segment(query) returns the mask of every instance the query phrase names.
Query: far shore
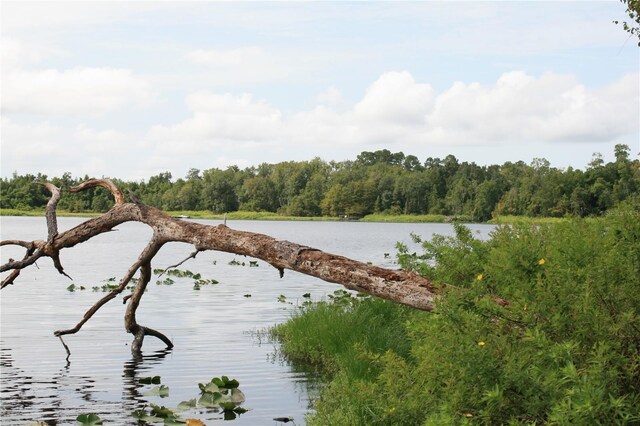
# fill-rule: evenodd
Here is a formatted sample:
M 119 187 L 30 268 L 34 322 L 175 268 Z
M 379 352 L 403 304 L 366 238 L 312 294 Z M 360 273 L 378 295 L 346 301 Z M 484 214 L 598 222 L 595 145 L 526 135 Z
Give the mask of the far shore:
M 286 216 L 271 212 L 258 212 L 240 211 L 223 214 L 216 214 L 209 211 L 165 211 L 168 215 L 181 218 L 215 220 L 258 220 L 281 221 L 343 221 L 397 223 L 450 223 L 454 222 L 471 223 L 505 224 L 522 223 L 533 223 L 540 224 L 562 222 L 564 218 L 547 217 L 501 216 L 492 219 L 486 222 L 476 222 L 465 216 L 451 216 L 430 214 L 426 215 L 398 215 L 372 214 L 361 217 L 341 217 L 319 216 L 312 217 Z M 44 209 L 25 210 L 17 209 L 0 209 L 0 216 L 45 216 Z M 102 213 L 96 212 L 73 212 L 58 210 L 57 215 L 63 217 L 96 217 Z

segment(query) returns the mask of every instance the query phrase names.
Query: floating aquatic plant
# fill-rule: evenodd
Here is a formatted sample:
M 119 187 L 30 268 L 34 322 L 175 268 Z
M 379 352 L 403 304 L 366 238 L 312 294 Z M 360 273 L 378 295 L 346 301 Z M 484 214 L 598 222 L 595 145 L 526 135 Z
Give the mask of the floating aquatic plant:
M 102 421 L 98 415 L 94 413 L 89 413 L 85 414 L 81 414 L 77 416 L 76 421 L 83 425 L 98 425 L 102 424 Z

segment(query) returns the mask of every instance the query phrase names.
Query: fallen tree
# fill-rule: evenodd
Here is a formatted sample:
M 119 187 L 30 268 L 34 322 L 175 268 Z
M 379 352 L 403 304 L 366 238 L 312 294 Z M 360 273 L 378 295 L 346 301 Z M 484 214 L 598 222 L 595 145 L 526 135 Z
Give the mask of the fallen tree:
M 60 189 L 50 183 L 41 183 L 51 194 L 45 213 L 48 231 L 47 239 L 30 241 L 16 240 L 0 240 L 0 246 L 13 245 L 24 247 L 26 252 L 21 260 L 10 259 L 0 267 L 0 272 L 9 272 L 0 285 L 2 289 L 15 282 L 21 270 L 32 265 L 39 259 L 45 257 L 51 258 L 58 272 L 69 277 L 64 271 L 60 258 L 60 250 L 73 247 L 90 239 L 95 236 L 112 230 L 122 223 L 134 221 L 146 224 L 153 230 L 151 239 L 120 281 L 117 287 L 96 302 L 73 328 L 58 330 L 53 333 L 62 339 L 63 335 L 77 333 L 88 320 L 105 304 L 120 294 L 138 273 L 132 293 L 124 297 L 123 302 L 128 303 L 124 319 L 126 331 L 134 335 L 131 352 L 140 352 L 145 335 L 150 335 L 159 338 L 171 349 L 173 343 L 161 332 L 137 323 L 136 312 L 147 285 L 151 278 L 151 261 L 163 245 L 169 242 L 181 242 L 193 245 L 196 251 L 172 268 L 206 250 L 222 251 L 261 259 L 276 268 L 282 279 L 285 269 L 297 271 L 326 281 L 340 284 L 349 289 L 362 292 L 423 310 L 432 311 L 438 288 L 432 282 L 410 271 L 391 270 L 374 266 L 292 242 L 276 239 L 266 235 L 232 229 L 223 224 L 212 226 L 185 221 L 170 216 L 157 209 L 141 203 L 131 194 L 131 202 L 126 202 L 123 193 L 108 179 L 90 179 L 68 190 L 75 192 L 98 186 L 108 189 L 114 197 L 114 206 L 104 214 L 88 220 L 73 228 L 61 233 L 57 229 L 56 208 L 60 195 Z

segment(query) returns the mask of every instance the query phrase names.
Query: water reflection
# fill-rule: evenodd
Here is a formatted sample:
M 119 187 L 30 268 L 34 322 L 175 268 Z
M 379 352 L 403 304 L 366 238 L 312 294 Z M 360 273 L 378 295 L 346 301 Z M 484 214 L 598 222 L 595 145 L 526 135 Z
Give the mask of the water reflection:
M 89 376 L 74 376 L 69 373 L 69 364 L 65 362 L 65 366 L 57 371 L 50 379 L 37 378 L 24 372 L 21 368 L 16 367 L 10 349 L 3 346 L 0 350 L 0 367 L 2 371 L 2 380 L 3 384 L 0 390 L 1 398 L 3 402 L 0 409 L 0 416 L 3 425 L 8 424 L 22 424 L 28 421 L 38 420 L 48 425 L 66 424 L 75 421 L 75 416 L 69 417 L 67 410 L 69 399 L 78 399 L 90 404 L 101 404 L 94 396 L 95 380 Z
M 144 408 L 148 402 L 143 396 L 140 390 L 144 385 L 140 383 L 140 378 L 145 376 L 139 374 L 152 369 L 153 366 L 162 362 L 172 350 L 170 349 L 162 349 L 147 355 L 136 354 L 129 360 L 124 363 L 123 376 L 123 403 L 125 410 L 129 412 Z

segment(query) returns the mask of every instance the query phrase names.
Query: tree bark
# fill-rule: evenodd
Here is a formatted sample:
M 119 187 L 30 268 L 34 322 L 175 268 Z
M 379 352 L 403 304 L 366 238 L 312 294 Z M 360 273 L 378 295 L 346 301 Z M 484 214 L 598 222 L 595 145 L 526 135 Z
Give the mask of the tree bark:
M 82 320 L 73 328 L 54 332 L 58 336 L 77 333 L 99 308 L 121 293 L 136 273 L 140 271 L 140 277 L 132 294 L 124 299 L 128 304 L 125 315 L 125 329 L 135 336 L 132 351 L 136 352 L 140 350 L 145 335 L 151 335 L 162 340 L 170 348 L 172 342 L 160 332 L 137 324 L 135 313 L 150 277 L 150 261 L 166 242 L 181 242 L 192 244 L 196 250 L 191 257 L 200 251 L 211 250 L 222 251 L 260 259 L 272 265 L 283 275 L 285 269 L 297 271 L 329 282 L 341 284 L 345 287 L 423 310 L 431 311 L 439 288 L 430 281 L 410 271 L 391 270 L 374 266 L 292 242 L 276 239 L 266 235 L 232 229 L 222 224 L 216 226 L 194 223 L 171 217 L 157 209 L 138 202 L 126 203 L 123 195 L 111 181 L 104 179 L 92 179 L 70 189 L 71 193 L 96 186 L 107 188 L 114 196 L 115 204 L 109 211 L 62 233 L 58 233 L 55 212 L 55 208 L 60 195 L 58 188 L 49 183 L 44 186 L 53 194 L 47 209 L 48 236 L 46 241 L 32 241 L 8 240 L 0 241 L 0 245 L 18 245 L 27 249 L 24 258 L 18 261 L 11 259 L 0 267 L 0 272 L 11 271 L 2 282 L 2 288 L 14 283 L 21 270 L 33 264 L 41 257 L 50 257 L 59 272 L 67 276 L 62 267 L 59 256 L 61 250 L 82 243 L 123 223 L 132 221 L 144 223 L 154 231 L 149 243 L 121 280 L 118 287 L 103 297 L 87 311 Z

